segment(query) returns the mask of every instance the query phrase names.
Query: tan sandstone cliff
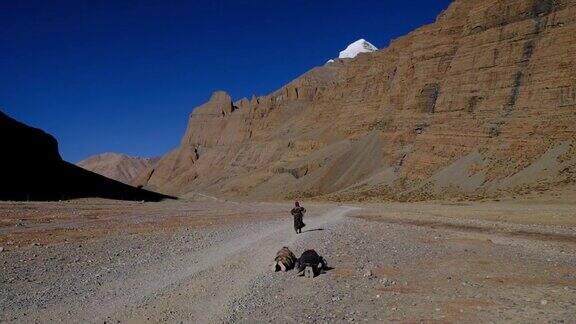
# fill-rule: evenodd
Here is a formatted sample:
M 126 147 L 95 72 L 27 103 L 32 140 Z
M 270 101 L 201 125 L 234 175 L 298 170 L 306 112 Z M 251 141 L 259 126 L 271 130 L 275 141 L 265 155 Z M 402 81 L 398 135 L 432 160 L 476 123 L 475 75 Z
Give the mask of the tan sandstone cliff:
M 193 110 L 186 133 L 179 146 L 139 176 L 137 183 L 165 193 L 183 195 L 197 191 L 216 195 L 270 199 L 316 196 L 333 199 L 393 199 L 410 200 L 454 197 L 471 198 L 542 190 L 576 181 L 576 0 L 456 0 L 440 15 L 435 23 L 418 29 L 377 52 L 361 54 L 352 60 L 341 60 L 313 69 L 270 95 L 234 101 L 224 92 L 215 92 L 208 103 Z

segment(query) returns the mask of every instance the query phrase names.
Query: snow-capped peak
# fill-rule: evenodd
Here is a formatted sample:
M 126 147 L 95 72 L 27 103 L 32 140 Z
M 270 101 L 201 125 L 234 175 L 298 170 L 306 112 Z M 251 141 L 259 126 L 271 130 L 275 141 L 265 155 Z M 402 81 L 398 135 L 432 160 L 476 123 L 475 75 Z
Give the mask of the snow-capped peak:
M 374 45 L 364 39 L 360 39 L 352 43 L 344 50 L 340 52 L 339 58 L 352 58 L 356 57 L 359 53 L 373 52 L 379 50 Z

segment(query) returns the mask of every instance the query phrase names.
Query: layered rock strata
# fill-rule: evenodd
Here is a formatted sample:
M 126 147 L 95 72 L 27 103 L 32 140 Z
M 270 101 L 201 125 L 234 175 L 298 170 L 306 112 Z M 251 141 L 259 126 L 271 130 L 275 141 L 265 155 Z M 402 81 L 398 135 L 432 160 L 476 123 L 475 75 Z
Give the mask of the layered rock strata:
M 333 199 L 390 199 L 413 200 L 453 197 L 470 198 L 544 190 L 576 181 L 576 2 L 572 0 L 456 0 L 432 23 L 394 41 L 387 48 L 371 53 L 361 53 L 355 59 L 341 60 L 313 69 L 270 95 L 234 101 L 224 92 L 215 92 L 208 103 L 193 110 L 186 133 L 178 147 L 161 159 L 157 166 L 140 175 L 138 183 L 152 189 L 171 194 L 185 195 L 194 192 L 205 192 L 218 195 L 265 199 L 279 199 L 297 197 L 323 197 Z

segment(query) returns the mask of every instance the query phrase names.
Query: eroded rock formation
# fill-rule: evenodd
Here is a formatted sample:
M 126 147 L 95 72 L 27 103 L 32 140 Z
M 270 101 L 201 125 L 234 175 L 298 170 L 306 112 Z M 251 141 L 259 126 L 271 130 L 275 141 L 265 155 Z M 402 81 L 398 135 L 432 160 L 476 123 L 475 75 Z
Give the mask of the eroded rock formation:
M 209 102 L 193 111 L 186 133 L 178 147 L 141 175 L 139 182 L 149 188 L 172 194 L 184 195 L 196 191 L 223 195 L 259 198 L 282 198 L 308 196 L 321 196 L 333 199 L 424 199 L 456 196 L 470 198 L 547 189 L 576 180 L 576 0 L 456 0 L 432 23 L 394 41 L 387 48 L 371 53 L 363 53 L 350 60 L 341 60 L 313 69 L 270 95 L 234 102 L 223 92 L 215 92 Z

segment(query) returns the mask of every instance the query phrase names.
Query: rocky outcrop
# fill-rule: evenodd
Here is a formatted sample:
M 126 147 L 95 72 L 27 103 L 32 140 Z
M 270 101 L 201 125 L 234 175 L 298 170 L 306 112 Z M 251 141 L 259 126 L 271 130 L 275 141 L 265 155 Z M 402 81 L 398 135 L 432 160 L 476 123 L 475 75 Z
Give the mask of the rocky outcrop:
M 59 200 L 75 198 L 94 197 L 128 200 L 141 200 L 156 201 L 170 197 L 132 187 L 85 170 L 62 160 L 58 151 L 58 143 L 52 136 L 38 129 L 30 127 L 15 120 L 0 112 L 0 138 L 2 150 L 2 159 L 0 159 L 0 168 L 2 175 L 0 185 L 0 200 Z
M 111 179 L 130 185 L 134 181 L 136 177 L 149 168 L 154 166 L 157 161 L 157 159 L 134 157 L 123 154 L 111 153 L 104 153 L 98 155 L 92 156 L 76 164 L 80 167 L 87 170 L 104 176 Z
M 141 185 L 164 192 L 182 195 L 196 190 L 215 194 L 259 198 L 279 198 L 319 196 L 332 199 L 392 199 L 411 200 L 452 197 L 473 198 L 544 190 L 576 181 L 576 39 L 576 0 L 456 0 L 432 23 L 394 41 L 387 48 L 371 53 L 362 53 L 353 59 L 341 60 L 313 69 L 270 95 L 233 102 L 226 93 L 216 92 L 208 103 L 194 110 L 181 144 L 141 178 Z

